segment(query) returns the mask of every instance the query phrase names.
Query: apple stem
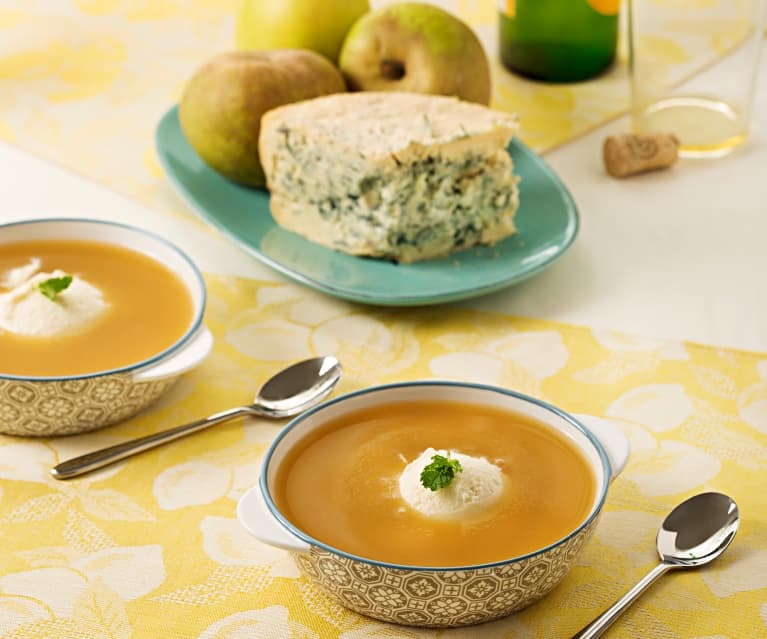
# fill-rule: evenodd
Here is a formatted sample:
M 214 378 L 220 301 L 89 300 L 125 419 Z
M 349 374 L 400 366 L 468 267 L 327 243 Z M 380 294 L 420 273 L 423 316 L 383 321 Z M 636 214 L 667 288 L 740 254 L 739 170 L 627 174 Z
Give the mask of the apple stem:
M 388 80 L 401 80 L 405 75 L 405 66 L 402 62 L 395 60 L 382 60 L 380 64 L 380 71 L 382 76 Z

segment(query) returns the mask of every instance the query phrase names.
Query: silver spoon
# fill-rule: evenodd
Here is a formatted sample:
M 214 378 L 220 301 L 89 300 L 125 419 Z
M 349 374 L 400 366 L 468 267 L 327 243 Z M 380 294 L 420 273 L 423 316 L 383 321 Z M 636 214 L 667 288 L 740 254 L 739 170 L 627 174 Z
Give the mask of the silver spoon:
M 740 518 L 738 507 L 730 497 L 716 492 L 697 494 L 676 506 L 666 518 L 657 534 L 657 547 L 661 562 L 655 567 L 611 607 L 574 635 L 571 639 L 593 639 L 599 637 L 656 579 L 671 569 L 699 567 L 713 561 L 728 547 L 738 530 Z
M 68 479 L 108 465 L 117 461 L 236 417 L 245 416 L 257 416 L 278 419 L 299 414 L 329 394 L 341 378 L 342 367 L 335 357 L 326 356 L 305 360 L 292 365 L 270 378 L 259 391 L 253 404 L 229 409 L 199 420 L 150 435 L 105 448 L 62 462 L 51 469 L 52 476 L 57 479 Z

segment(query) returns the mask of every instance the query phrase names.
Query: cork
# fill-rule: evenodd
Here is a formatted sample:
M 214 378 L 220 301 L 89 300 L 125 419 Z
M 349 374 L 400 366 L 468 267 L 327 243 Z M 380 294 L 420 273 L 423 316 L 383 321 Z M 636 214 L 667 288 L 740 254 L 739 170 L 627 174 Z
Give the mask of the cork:
M 603 147 L 603 159 L 606 170 L 611 176 L 620 178 L 652 170 L 667 168 L 673 165 L 678 157 L 679 141 L 674 134 L 659 133 L 650 135 L 635 135 L 629 134 L 617 136 L 610 136 L 605 139 Z

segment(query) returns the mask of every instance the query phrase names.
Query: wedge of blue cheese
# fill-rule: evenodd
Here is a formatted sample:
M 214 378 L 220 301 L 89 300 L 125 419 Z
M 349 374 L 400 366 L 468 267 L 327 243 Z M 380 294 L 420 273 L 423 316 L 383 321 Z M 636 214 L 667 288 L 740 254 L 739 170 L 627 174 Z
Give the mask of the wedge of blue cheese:
M 507 147 L 517 128 L 517 117 L 450 97 L 396 92 L 361 92 L 330 95 L 284 106 L 267 112 L 262 119 L 259 150 L 271 197 L 270 210 L 277 224 L 310 240 L 342 252 L 408 263 L 437 257 L 476 245 L 491 245 L 515 233 L 513 218 L 518 205 L 517 181 Z

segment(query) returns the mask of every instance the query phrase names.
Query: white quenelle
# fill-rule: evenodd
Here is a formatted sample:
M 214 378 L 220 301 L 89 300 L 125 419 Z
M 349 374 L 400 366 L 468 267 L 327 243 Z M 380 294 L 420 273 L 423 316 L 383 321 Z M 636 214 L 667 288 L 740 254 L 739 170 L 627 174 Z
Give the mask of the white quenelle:
M 68 287 L 51 300 L 38 289 L 40 284 L 52 278 L 62 278 L 68 274 L 58 269 L 48 272 L 32 273 L 31 264 L 26 267 L 19 267 L 6 274 L 5 282 L 13 283 L 13 287 L 5 293 L 0 294 L 0 329 L 11 333 L 32 337 L 54 337 L 80 330 L 108 310 L 108 305 L 99 289 L 83 279 L 75 275 Z
M 428 448 L 406 466 L 399 478 L 400 495 L 409 506 L 424 516 L 445 519 L 464 517 L 476 514 L 493 505 L 504 491 L 504 480 L 501 469 L 483 457 L 474 457 L 457 452 Z M 454 477 L 448 486 L 435 490 L 425 487 L 421 481 L 421 473 L 432 461 L 433 455 L 440 455 L 459 462 L 461 469 Z

